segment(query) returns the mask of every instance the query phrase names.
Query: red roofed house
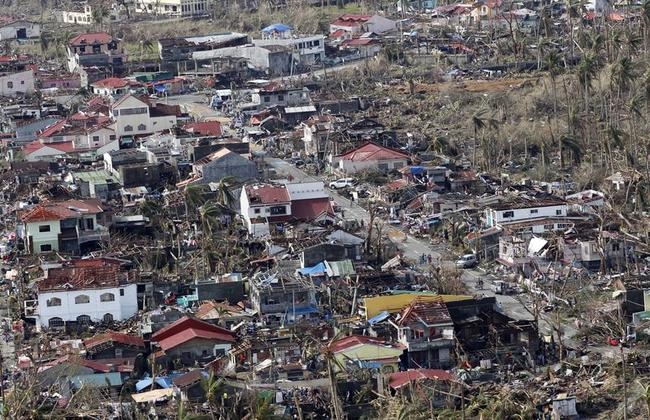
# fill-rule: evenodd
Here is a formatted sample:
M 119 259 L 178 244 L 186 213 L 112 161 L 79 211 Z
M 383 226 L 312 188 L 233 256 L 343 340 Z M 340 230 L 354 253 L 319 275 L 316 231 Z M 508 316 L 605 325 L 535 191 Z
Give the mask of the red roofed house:
M 364 58 L 373 57 L 380 52 L 382 48 L 382 44 L 380 40 L 372 37 L 360 37 L 343 41 L 340 46 L 349 49 L 356 50 L 359 52 L 360 56 Z
M 363 336 L 353 335 L 338 340 L 332 343 L 330 348 L 338 362 L 334 369 L 339 370 L 349 364 L 353 364 L 357 368 L 381 369 L 381 373 L 388 373 L 397 372 L 399 369 L 400 356 L 404 353 L 404 346 L 400 344 L 393 344 L 374 338 Z
M 396 321 L 391 323 L 398 331 L 398 341 L 404 345 L 406 349 L 408 367 L 417 368 L 447 368 L 452 362 L 451 353 L 454 343 L 454 325 L 450 314 L 442 298 L 431 301 L 416 299 L 403 310 Z
M 235 341 L 233 333 L 226 329 L 192 317 L 185 316 L 153 334 L 150 339 L 160 350 L 155 354 L 158 361 L 162 359 L 172 360 L 176 359 L 187 365 L 193 365 L 198 361 L 207 363 L 218 357 L 223 356 L 229 351 Z
M 221 137 L 222 133 L 221 124 L 219 121 L 203 121 L 199 122 L 194 122 L 183 125 L 182 128 L 185 131 L 195 136 Z
M 347 14 L 341 16 L 331 23 L 330 24 L 330 34 L 336 34 L 340 36 L 340 32 L 336 31 L 343 31 L 350 34 L 349 38 L 364 33 L 371 32 L 380 35 L 397 30 L 396 22 L 379 15 L 359 15 Z
M 244 219 L 250 235 L 257 237 L 265 236 L 270 234 L 270 224 L 281 223 L 289 220 L 291 215 L 291 200 L 287 189 L 285 185 L 270 184 L 254 184 L 252 185 L 247 185 L 242 188 L 240 199 L 240 213 Z
M 54 251 L 76 254 L 80 252 L 80 247 L 91 243 L 95 244 L 108 239 L 109 235 L 108 229 L 100 223 L 105 223 L 100 201 L 95 199 L 87 199 L 85 200 L 71 200 L 60 202 L 48 202 L 38 205 L 32 209 L 25 212 L 20 216 L 22 223 L 18 229 L 17 236 L 25 240 L 25 248 L 35 254 Z
M 59 328 L 69 323 L 87 325 L 91 322 L 109 322 L 126 320 L 138 312 L 137 282 L 137 274 L 121 269 L 122 261 L 108 258 L 96 258 L 98 259 L 74 260 L 66 261 L 58 267 L 47 269 L 44 277 L 36 282 L 36 289 L 38 294 L 37 321 L 42 327 Z
M 98 80 L 90 85 L 91 89 L 94 94 L 106 96 L 117 96 L 129 93 L 131 89 L 140 86 L 139 82 L 131 81 L 126 79 L 114 77 Z
M 330 156 L 330 165 L 335 171 L 345 175 L 349 175 L 364 171 L 375 171 L 386 172 L 394 170 L 398 170 L 408 164 L 409 156 L 403 152 L 381 146 L 372 142 L 368 142 L 343 154 L 335 156 Z
M 242 190 L 240 200 L 240 212 L 246 223 L 249 233 L 255 237 L 262 237 L 270 234 L 273 225 L 296 221 L 309 221 L 334 220 L 335 216 L 329 197 L 325 190 L 323 181 L 296 183 L 289 183 L 285 185 L 269 184 L 257 184 L 245 186 Z
M 104 32 L 93 32 L 80 34 L 70 39 L 67 46 L 68 64 L 68 71 L 75 72 L 81 67 L 105 67 L 118 68 L 123 66 L 125 57 L 124 53 L 119 44 L 119 40 Z
M 84 346 L 89 357 L 93 359 L 132 358 L 145 351 L 145 344 L 141 337 L 113 331 L 109 331 L 103 334 L 100 334 L 84 340 Z

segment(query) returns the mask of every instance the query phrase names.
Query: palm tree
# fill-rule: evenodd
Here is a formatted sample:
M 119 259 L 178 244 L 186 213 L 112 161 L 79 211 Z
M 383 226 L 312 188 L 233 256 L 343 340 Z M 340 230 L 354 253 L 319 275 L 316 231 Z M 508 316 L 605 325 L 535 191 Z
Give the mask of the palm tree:
M 201 383 L 212 419 L 216 418 L 215 417 L 214 408 L 215 408 L 223 391 L 224 387 L 224 382 L 223 378 L 217 378 L 212 370 L 208 377 L 204 379 Z
M 97 7 L 93 7 L 91 15 L 93 23 L 97 24 L 99 26 L 99 30 L 103 30 L 103 25 L 104 19 L 110 15 L 109 11 L 106 7 L 102 6 L 95 6 Z
M 230 188 L 236 183 L 236 178 L 233 176 L 228 176 L 220 179 L 216 187 L 216 200 L 218 204 L 230 210 L 234 204 L 236 200 Z

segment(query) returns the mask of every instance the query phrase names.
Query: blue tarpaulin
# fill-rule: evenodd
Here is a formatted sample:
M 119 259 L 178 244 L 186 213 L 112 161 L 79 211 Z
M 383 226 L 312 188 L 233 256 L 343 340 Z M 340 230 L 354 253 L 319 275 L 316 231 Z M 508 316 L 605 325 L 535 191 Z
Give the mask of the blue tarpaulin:
M 298 270 L 303 275 L 321 275 L 325 273 L 326 272 L 326 268 L 325 264 L 322 262 L 312 267 L 306 267 Z
M 152 386 L 152 380 L 151 376 L 141 380 L 136 383 L 136 391 L 141 391 L 146 388 Z M 156 384 L 163 388 L 171 388 L 172 384 L 171 379 L 167 377 L 162 377 L 160 376 L 155 378 Z
M 155 91 L 161 93 L 165 92 L 166 90 L 166 89 L 165 85 L 156 85 L 154 88 Z
M 415 175 L 419 175 L 423 173 L 425 169 L 423 167 L 419 166 L 413 166 L 410 168 L 411 174 Z
M 373 325 L 377 323 L 381 322 L 385 320 L 390 316 L 389 312 L 385 311 L 384 311 L 369 319 L 368 322 L 369 325 Z
M 319 312 L 318 308 L 316 306 L 310 305 L 311 306 L 306 306 L 296 307 L 294 312 L 294 309 L 290 307 L 287 312 L 289 313 L 287 314 L 292 314 L 295 312 L 296 315 L 302 315 L 311 313 L 315 313 Z
M 279 33 L 285 32 L 291 30 L 291 29 L 288 25 L 277 23 L 279 24 L 273 24 L 266 27 L 262 29 L 262 32 L 264 33 L 281 32 Z

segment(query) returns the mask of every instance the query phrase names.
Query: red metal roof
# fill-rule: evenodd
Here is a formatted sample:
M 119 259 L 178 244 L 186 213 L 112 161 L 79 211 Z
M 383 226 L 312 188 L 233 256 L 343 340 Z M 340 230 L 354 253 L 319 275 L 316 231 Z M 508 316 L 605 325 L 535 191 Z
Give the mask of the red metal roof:
M 79 217 L 81 213 L 86 214 L 97 214 L 103 212 L 100 201 L 95 199 L 79 200 L 75 199 L 58 202 L 49 202 L 43 203 L 23 214 L 21 220 L 27 223 L 39 221 L 48 221 L 63 220 L 68 218 Z
M 291 201 L 291 212 L 292 216 L 299 220 L 310 221 L 325 213 L 333 216 L 334 212 L 329 197 L 324 198 L 300 200 Z
M 280 203 L 288 203 L 291 201 L 287 190 L 284 185 L 262 184 L 256 184 L 254 185 L 249 185 L 245 187 L 246 194 L 251 205 Z
M 340 16 L 337 20 L 357 22 L 365 22 L 371 19 L 373 15 L 364 15 L 351 14 L 347 14 Z
M 339 156 L 341 159 L 355 162 L 366 161 L 375 161 L 396 159 L 400 159 L 402 160 L 408 158 L 407 154 L 385 147 L 376 144 L 372 142 L 368 142 Z
M 182 127 L 185 131 L 195 134 L 203 136 L 213 136 L 218 137 L 222 135 L 221 123 L 218 121 L 207 121 L 203 122 L 195 122 L 187 124 Z
M 97 335 L 88 339 L 84 340 L 84 345 L 88 351 L 89 350 L 100 345 L 108 342 L 112 342 L 126 345 L 140 348 L 144 348 L 144 342 L 142 338 L 137 336 L 130 335 L 123 333 L 112 331 L 110 331 L 103 334 Z
M 151 340 L 158 342 L 163 350 L 174 347 L 194 338 L 217 339 L 223 341 L 234 342 L 234 336 L 231 331 L 204 321 L 192 317 L 186 316 L 153 334 Z
M 50 367 L 64 363 L 68 363 L 83 366 L 92 369 L 97 372 L 107 373 L 111 371 L 111 367 L 109 365 L 95 361 L 81 358 L 75 355 L 67 355 L 62 357 L 51 362 Z
M 405 325 L 411 322 L 421 322 L 430 325 L 445 323 L 451 323 L 452 321 L 450 314 L 444 302 L 440 296 L 438 299 L 429 301 L 424 301 L 420 299 L 416 299 L 408 306 L 403 310 L 399 319 L 398 325 Z
M 102 267 L 68 267 L 52 268 L 48 270 L 48 277 L 36 282 L 36 287 L 39 292 L 51 290 L 79 290 L 101 288 L 109 288 L 119 286 L 119 268 L 114 266 L 104 266 Z
M 48 147 L 59 151 L 64 154 L 71 153 L 76 150 L 72 141 L 65 142 L 43 143 L 37 140 L 24 146 L 22 149 L 23 154 L 27 156 L 45 147 Z
M 389 375 L 389 386 L 394 389 L 398 389 L 411 382 L 424 379 L 443 381 L 453 381 L 455 377 L 450 373 L 443 370 L 433 369 L 419 369 L 415 370 L 411 370 L 400 372 L 396 372 Z
M 353 347 L 361 345 L 374 345 L 384 347 L 388 346 L 397 348 L 401 348 L 402 346 L 373 338 L 367 336 L 353 335 L 338 340 L 332 343 L 330 347 L 332 352 L 336 353 L 347 349 Z
M 342 36 L 347 33 L 346 32 L 346 31 L 342 29 L 337 29 L 337 30 L 331 33 L 330 33 L 329 37 L 332 38 L 337 38 Z
M 96 44 L 107 44 L 113 40 L 112 36 L 107 33 L 103 32 L 93 32 L 89 33 L 85 33 L 78 35 L 69 40 L 69 45 Z
M 96 87 L 115 88 L 120 88 L 125 87 L 131 84 L 130 82 L 124 79 L 115 77 L 112 77 L 100 80 L 98 80 L 90 85 Z

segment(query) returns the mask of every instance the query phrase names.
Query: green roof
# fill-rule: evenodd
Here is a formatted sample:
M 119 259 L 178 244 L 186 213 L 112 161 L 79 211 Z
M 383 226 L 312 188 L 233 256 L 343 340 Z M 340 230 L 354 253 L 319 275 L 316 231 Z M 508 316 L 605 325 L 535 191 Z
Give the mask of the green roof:
M 111 182 L 119 183 L 118 178 L 113 174 L 106 170 L 99 170 L 95 171 L 74 172 L 72 173 L 73 179 L 98 185 L 107 184 Z

